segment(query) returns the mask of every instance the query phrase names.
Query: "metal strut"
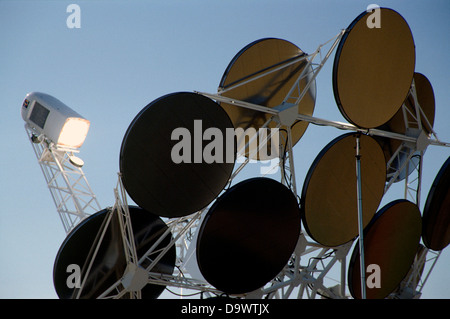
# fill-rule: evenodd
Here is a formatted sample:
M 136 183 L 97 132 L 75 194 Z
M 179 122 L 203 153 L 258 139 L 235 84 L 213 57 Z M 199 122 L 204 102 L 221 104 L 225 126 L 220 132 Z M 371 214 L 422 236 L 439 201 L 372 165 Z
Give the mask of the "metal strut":
M 71 160 L 78 149 L 68 149 L 60 147 L 49 141 L 43 135 L 39 136 L 30 126 L 25 125 L 25 129 L 34 151 L 46 181 L 48 187 L 66 233 L 67 234 L 83 219 L 93 213 L 97 212 L 101 209 L 100 205 L 87 180 L 81 166 L 74 164 Z
M 361 178 L 361 165 L 360 142 L 360 134 L 356 134 L 356 156 L 355 154 L 356 161 L 356 168 L 357 190 L 358 219 L 359 242 L 360 262 L 361 286 L 361 293 L 362 299 L 366 299 L 365 269 L 364 250 L 363 229 L 364 229 L 363 225 L 362 204 Z

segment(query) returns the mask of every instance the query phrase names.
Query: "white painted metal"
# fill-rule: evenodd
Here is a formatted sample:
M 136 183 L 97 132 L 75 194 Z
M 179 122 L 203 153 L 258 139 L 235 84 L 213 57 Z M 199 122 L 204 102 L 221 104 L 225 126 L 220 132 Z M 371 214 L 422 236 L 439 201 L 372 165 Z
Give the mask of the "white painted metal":
M 25 129 L 38 161 L 65 231 L 68 233 L 83 219 L 87 216 L 100 210 L 101 209 L 98 201 L 90 186 L 82 169 L 79 165 L 73 165 L 70 160 L 73 155 L 79 152 L 77 149 L 70 149 L 59 147 L 42 135 L 41 135 L 26 123 Z
M 363 232 L 364 228 L 363 223 L 363 216 L 362 193 L 361 186 L 362 182 L 361 173 L 361 166 L 360 143 L 360 137 L 361 136 L 357 135 L 356 142 L 356 172 L 357 194 L 358 227 L 359 241 L 360 263 L 360 271 L 361 291 L 361 295 L 362 299 L 366 299 L 366 292 L 365 269 L 364 247 Z
M 292 298 L 349 298 L 346 289 L 347 256 L 354 242 L 353 241 L 337 247 L 325 247 L 307 239 L 304 230 L 299 238 L 296 250 L 288 263 L 280 274 L 264 287 L 253 292 L 235 297 L 248 298 L 262 298 L 262 297 L 283 299 Z M 315 124 L 328 126 L 374 136 L 386 137 L 401 140 L 402 145 L 388 162 L 388 167 L 392 164 L 394 157 L 405 151 L 406 146 L 413 149 L 408 152 L 408 157 L 404 164 L 405 166 L 414 154 L 414 150 L 418 142 L 418 136 L 406 135 L 375 129 L 362 129 L 348 123 L 327 120 L 299 114 L 296 119 Z M 216 94 L 195 92 L 217 101 L 226 103 L 273 115 L 265 124 L 265 128 L 274 118 L 280 123 L 285 121 L 278 115 L 286 110 L 286 104 L 293 100 L 296 102 L 287 106 L 294 108 L 300 103 L 303 92 L 298 88 L 298 83 L 305 74 L 301 74 L 286 98 L 284 107 L 269 108 L 259 105 L 226 97 L 221 95 L 227 91 L 220 91 Z M 156 274 L 149 269 L 149 283 L 164 285 L 203 293 L 207 295 L 217 295 L 221 293 L 203 280 L 198 280 L 185 273 L 177 272 L 173 275 Z M 288 134 L 288 144 L 280 140 L 280 147 L 284 152 L 280 152 L 281 182 L 289 187 L 297 195 L 295 184 L 295 174 L 293 154 L 293 148 Z M 304 57 L 311 66 L 318 65 L 309 80 L 313 81 L 343 35 L 343 31 L 337 36 L 326 43 L 333 42 L 332 46 L 318 64 L 312 64 L 313 59 L 321 56 L 322 44 L 313 54 Z M 186 223 L 191 217 L 197 221 L 203 212 L 199 212 L 196 214 L 176 220 L 170 220 L 170 223 L 177 225 L 183 223 L 181 230 L 174 241 L 183 240 L 183 247 L 189 247 L 196 243 L 185 238 L 189 227 Z M 449 143 L 441 142 L 433 130 L 434 139 L 429 137 L 426 145 L 433 145 L 449 147 Z M 338 279 L 336 282 L 330 277 L 336 263 L 340 263 Z M 424 263 L 427 248 L 424 253 L 414 264 L 415 269 L 419 269 Z M 248 159 L 236 169 L 230 180 L 230 184 L 248 162 Z M 411 287 L 413 275 L 417 275 L 417 270 L 407 280 L 403 287 Z M 398 298 L 405 295 L 405 289 L 396 292 L 391 297 Z M 390 179 L 394 181 L 404 166 L 401 166 Z M 420 191 L 420 178 L 418 179 L 419 186 L 413 190 L 417 195 Z M 178 256 L 178 262 L 183 263 L 184 255 Z M 419 170 L 422 164 L 423 151 L 421 152 Z M 431 259 L 433 263 L 430 272 L 438 257 Z M 423 111 L 418 107 L 417 111 L 423 115 Z M 419 296 L 420 290 L 412 295 Z M 414 201 L 419 201 L 419 194 Z M 327 282 L 334 282 L 333 287 Z M 264 72 L 258 76 L 265 76 Z M 170 230 L 178 229 L 174 226 Z M 385 190 L 389 189 L 390 183 Z M 297 99 L 293 99 L 295 94 Z M 429 277 L 429 272 L 425 279 Z M 246 82 L 255 80 L 251 79 Z M 247 83 L 239 83 L 243 85 Z
M 206 296 L 220 295 L 222 293 L 201 279 L 192 277 L 183 267 L 190 247 L 196 244 L 193 236 L 201 218 L 207 212 L 208 207 L 189 216 L 165 220 L 169 228 L 150 249 L 138 260 L 131 242 L 133 242 L 129 213 L 126 207 L 126 194 L 123 190 L 119 176 L 119 185 L 115 192 L 116 208 L 122 208 L 122 234 L 129 266 L 123 277 L 103 293 L 99 298 L 119 298 L 130 292 L 132 297 L 140 298 L 138 291 L 143 279 L 142 272 L 135 271 L 143 264 L 148 265 L 145 270 L 148 275 L 148 283 L 163 285 L 169 288 L 184 289 L 189 292 L 180 295 L 190 295 L 189 291 Z M 259 290 L 236 297 L 249 298 L 277 298 L 281 299 L 294 298 L 350 298 L 346 291 L 346 258 L 354 242 L 350 242 L 337 247 L 325 247 L 308 239 L 303 230 L 295 250 L 290 260 L 277 277 Z M 27 127 L 28 136 L 35 134 L 34 140 L 41 143 L 32 143 L 54 201 L 67 233 L 83 218 L 88 214 L 87 209 L 101 210 L 96 198 L 90 189 L 80 167 L 69 165 L 68 157 L 77 150 L 60 150 Z M 344 30 L 325 44 L 333 43 L 322 60 L 323 44 L 312 54 L 300 58 L 307 59 L 313 72 L 306 89 L 302 93 L 297 86 L 299 79 L 284 100 L 290 107 L 296 107 L 335 48 L 343 35 Z M 374 129 L 362 129 L 348 123 L 327 120 L 299 114 L 296 119 L 314 124 L 323 125 L 374 136 L 379 136 L 402 140 L 402 146 L 417 147 L 418 137 Z M 280 154 L 282 169 L 282 183 L 288 186 L 297 197 L 293 152 L 290 133 L 288 132 L 288 143 L 282 147 L 285 154 Z M 198 93 L 215 100 L 274 115 L 266 124 L 278 117 L 283 108 L 269 108 L 259 105 L 222 96 L 225 91 L 219 91 L 218 94 Z M 174 244 L 178 255 L 173 275 L 157 273 L 153 271 L 154 266 Z M 425 254 L 431 252 L 425 249 L 425 253 L 418 257 L 413 273 L 402 286 L 414 290 L 413 296 L 418 296 L 439 256 L 431 259 L 432 265 L 424 281 L 419 283 L 420 288 L 417 292 L 413 278 L 426 262 Z M 432 131 L 433 138 L 429 137 L 426 145 L 433 145 L 449 147 L 450 143 L 446 143 L 439 140 L 436 133 Z M 173 236 L 168 246 L 161 250 L 155 249 L 166 236 Z M 329 285 L 331 273 L 339 262 L 338 280 Z M 230 180 L 230 184 L 248 162 L 248 160 L 236 169 Z M 77 173 L 79 177 L 73 183 L 69 179 L 69 175 Z M 416 103 L 417 119 L 424 113 Z M 405 289 L 396 293 L 393 297 L 405 296 Z M 320 63 L 313 64 L 313 60 L 319 56 Z M 75 208 L 68 208 L 68 202 L 72 202 Z M 414 191 L 418 194 L 421 190 L 419 185 Z M 88 185 L 81 189 L 82 182 Z M 57 181 L 58 177 L 62 178 L 63 182 Z M 423 149 L 419 160 L 422 161 Z M 400 149 L 393 156 L 398 156 Z M 421 199 L 416 195 L 416 202 Z M 387 164 L 392 164 L 393 158 Z M 295 103 L 288 102 L 295 99 Z

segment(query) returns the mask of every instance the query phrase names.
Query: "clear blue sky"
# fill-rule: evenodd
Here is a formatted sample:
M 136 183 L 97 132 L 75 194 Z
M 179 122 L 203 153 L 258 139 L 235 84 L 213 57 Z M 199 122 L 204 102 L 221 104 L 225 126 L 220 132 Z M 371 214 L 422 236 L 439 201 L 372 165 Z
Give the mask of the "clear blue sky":
M 86 163 L 84 171 L 103 208 L 114 204 L 113 189 L 116 185 L 121 141 L 130 122 L 143 107 L 153 100 L 167 93 L 195 90 L 214 93 L 226 67 L 234 55 L 249 42 L 265 37 L 278 37 L 291 41 L 308 53 L 313 52 L 318 46 L 334 36 L 372 3 L 396 10 L 406 19 L 413 33 L 416 47 L 416 71 L 425 74 L 433 85 L 436 101 L 436 118 L 434 127 L 442 140 L 450 142 L 450 62 L 448 55 L 450 48 L 450 2 L 446 0 L 436 1 L 318 1 L 218 0 L 116 1 L 15 1 L 1 0 L 0 5 L 0 125 L 2 140 L 0 178 L 0 298 L 56 298 L 52 278 L 53 262 L 65 234 L 35 156 L 26 136 L 19 110 L 27 92 L 40 91 L 53 95 L 91 121 L 91 129 L 79 155 Z M 343 132 L 333 128 L 310 126 L 295 149 L 297 184 L 300 193 L 304 177 L 316 155 L 328 142 Z M 317 99 L 314 115 L 330 120 L 345 121 L 338 110 L 333 96 L 331 80 L 333 54 L 317 78 Z M 442 254 L 423 291 L 423 298 L 450 298 L 450 253 L 448 248 Z M 450 148 L 430 146 L 425 154 L 422 203 L 438 170 L 450 154 Z M 68 29 L 66 8 L 73 2 L 81 7 L 81 29 Z M 383 203 L 403 197 L 401 190 L 393 189 L 385 198 Z

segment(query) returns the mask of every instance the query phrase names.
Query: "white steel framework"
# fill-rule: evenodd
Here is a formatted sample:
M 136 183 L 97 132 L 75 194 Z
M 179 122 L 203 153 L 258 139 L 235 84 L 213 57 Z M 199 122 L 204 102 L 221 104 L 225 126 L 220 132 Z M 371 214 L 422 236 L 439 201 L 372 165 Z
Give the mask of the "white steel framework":
M 202 218 L 207 212 L 208 207 L 191 215 L 179 218 L 165 220 L 168 229 L 143 256 L 137 257 L 135 249 L 125 192 L 119 175 L 119 182 L 115 192 L 115 211 L 120 213 L 122 235 L 128 264 L 123 277 L 103 293 L 99 298 L 119 298 L 130 292 L 133 298 L 140 298 L 139 288 L 146 284 L 163 285 L 168 289 L 175 288 L 190 291 L 186 294 L 182 292 L 181 296 L 194 295 L 198 294 L 205 297 L 223 294 L 203 279 L 189 273 L 187 263 L 189 248 L 196 244 L 194 235 Z M 354 241 L 337 247 L 325 247 L 309 239 L 303 229 L 295 250 L 290 260 L 277 277 L 263 287 L 254 292 L 232 297 L 245 298 L 349 298 L 346 288 L 346 260 Z M 87 182 L 80 168 L 67 167 L 68 159 L 73 150 L 59 150 L 53 145 L 45 141 L 32 144 L 67 232 L 80 220 L 86 216 L 85 210 L 89 208 L 100 209 L 98 203 Z M 304 121 L 314 124 L 328 126 L 374 136 L 386 137 L 402 141 L 402 145 L 388 162 L 387 167 L 394 170 L 385 189 L 385 193 L 414 156 L 418 158 L 418 165 L 412 168 L 418 173 L 414 188 L 407 172 L 405 180 L 405 198 L 411 194 L 415 195 L 413 202 L 420 204 L 420 177 L 424 151 L 428 145 L 450 146 L 450 144 L 440 141 L 433 130 L 430 136 L 424 136 L 420 121 L 424 114 L 419 105 L 413 84 L 412 90 L 416 104 L 415 117 L 418 130 L 409 130 L 406 135 L 375 129 L 362 129 L 348 123 L 327 120 L 301 114 L 297 114 L 295 120 Z M 283 113 L 296 108 L 341 39 L 344 29 L 337 36 L 319 47 L 314 53 L 295 59 L 292 64 L 307 58 L 308 66 L 295 83 L 280 107 L 271 108 L 222 96 L 227 91 L 221 91 L 216 94 L 196 92 L 217 101 L 271 114 L 272 116 L 262 127 L 267 127 L 271 121 L 276 121 L 279 129 L 283 122 Z M 436 262 L 440 254 L 423 249 L 414 262 L 410 273 L 391 298 L 420 297 L 420 292 Z M 294 163 L 290 126 L 287 126 L 286 139 L 280 141 L 280 152 L 281 182 L 292 190 L 297 198 Z M 154 272 L 153 268 L 174 244 L 177 250 L 177 257 L 174 274 L 170 275 Z M 249 155 L 246 160 L 234 171 L 230 179 L 229 185 L 253 156 Z M 158 245 L 168 236 L 173 236 L 167 247 L 157 250 Z M 393 166 L 394 157 L 401 155 L 403 159 L 401 167 Z M 298 84 L 303 77 L 309 80 L 303 91 Z M 322 58 L 322 49 L 328 42 L 332 45 Z M 78 174 L 75 182 L 71 182 L 68 176 L 74 172 Z M 331 273 L 337 267 L 338 280 L 331 278 Z M 258 78 L 288 65 L 260 74 Z M 420 275 L 423 271 L 428 271 L 423 280 Z M 257 78 L 253 78 L 237 85 L 243 85 Z M 86 183 L 85 188 L 79 188 L 82 181 Z M 434 254 L 430 259 L 426 258 L 427 253 Z M 69 201 L 75 208 L 67 208 Z M 60 175 L 63 181 L 55 182 Z M 317 57 L 321 61 L 317 63 L 313 62 Z M 264 142 L 259 144 L 259 148 L 264 147 Z M 138 284 L 128 284 L 137 280 Z M 29 135 L 34 133 L 27 128 Z M 273 137 L 268 135 L 266 141 Z M 250 144 L 250 140 L 243 150 Z M 334 285 L 329 284 L 330 279 Z
M 295 250 L 290 260 L 277 277 L 259 290 L 234 297 L 241 298 L 277 298 L 281 299 L 294 298 L 349 298 L 346 288 L 347 256 L 354 242 L 350 242 L 337 247 L 325 247 L 313 241 L 302 231 Z M 185 264 L 189 247 L 196 244 L 193 235 L 198 227 L 201 216 L 205 214 L 208 208 L 201 211 L 185 217 L 167 220 L 168 230 L 160 239 L 173 234 L 174 236 L 170 244 L 161 251 L 154 251 L 160 240 L 140 258 L 138 267 L 151 255 L 151 264 L 146 267 L 149 284 L 164 285 L 168 290 L 172 287 L 190 291 L 179 295 L 183 296 L 199 295 L 206 297 L 223 294 L 202 279 L 190 275 Z M 401 147 L 393 155 L 387 165 L 393 172 L 386 187 L 385 192 L 405 169 L 405 165 L 409 165 L 413 156 L 419 159 L 418 164 L 407 169 L 405 180 L 405 198 L 414 194 L 413 202 L 419 205 L 420 195 L 420 175 L 424 150 L 429 145 L 450 146 L 438 139 L 436 133 L 432 130 L 432 137 L 423 137 L 420 118 L 425 115 L 416 101 L 414 85 L 412 89 L 416 103 L 416 111 L 414 116 L 418 130 L 408 130 L 406 135 L 375 129 L 361 129 L 351 124 L 321 119 L 315 117 L 298 114 L 296 120 L 358 132 L 362 134 L 391 138 L 402 141 Z M 344 31 L 326 43 L 333 43 L 322 59 L 323 44 L 312 54 L 298 58 L 307 60 L 310 68 L 306 67 L 284 100 L 284 104 L 277 108 L 270 108 L 229 98 L 222 95 L 226 90 L 221 91 L 217 94 L 196 92 L 217 101 L 271 114 L 272 116 L 262 127 L 266 128 L 272 120 L 278 122 L 277 129 L 284 123 L 280 114 L 292 108 L 296 108 L 328 58 L 339 42 Z M 420 292 L 437 260 L 440 253 L 426 260 L 427 248 L 417 256 L 410 273 L 390 298 L 420 298 Z M 285 139 L 280 139 L 279 165 L 281 169 L 281 182 L 290 188 L 298 198 L 295 180 L 294 162 L 290 128 L 288 127 Z M 170 275 L 152 272 L 152 268 L 174 244 L 177 248 L 177 260 L 174 274 Z M 246 159 L 232 174 L 229 183 L 237 176 L 259 150 L 273 136 L 269 135 Z M 401 167 L 393 166 L 394 157 L 402 155 Z M 298 84 L 302 78 L 307 78 L 308 82 L 303 91 Z M 411 180 L 408 173 L 412 170 L 418 172 L 418 178 Z M 338 279 L 332 279 L 330 273 L 337 267 Z M 105 295 L 120 286 L 118 281 Z M 417 274 L 428 271 L 423 280 Z M 258 78 L 279 69 L 276 69 L 260 74 Z M 242 155 L 252 141 L 241 149 Z M 319 63 L 312 62 L 316 57 L 320 59 Z M 254 79 L 236 85 L 243 85 Z M 426 270 L 426 263 L 432 263 Z M 123 293 L 119 293 L 114 297 L 120 297 Z M 258 138 L 259 133 L 252 137 Z M 417 184 L 414 188 L 412 181 Z M 335 284 L 330 286 L 329 281 Z M 406 123 L 408 128 L 411 123 Z
M 319 295 L 324 298 L 348 298 L 346 291 L 346 258 L 354 241 L 338 247 L 324 247 L 308 239 L 304 231 L 300 237 L 296 250 L 288 264 L 279 276 L 260 290 L 241 297 L 256 297 L 265 295 L 270 298 L 290 298 L 295 288 L 299 289 L 296 298 L 315 298 Z M 430 136 L 426 136 L 422 127 L 422 120 L 432 128 L 419 104 L 413 82 L 410 93 L 413 97 L 416 109 L 411 112 L 405 105 L 402 106 L 407 131 L 405 135 L 378 129 L 362 129 L 348 123 L 327 120 L 305 115 L 298 114 L 296 120 L 305 121 L 313 124 L 329 126 L 341 129 L 358 132 L 364 134 L 400 140 L 402 143 L 387 164 L 387 168 L 391 172 L 385 189 L 385 193 L 403 172 L 405 176 L 405 199 L 409 199 L 420 206 L 421 176 L 421 170 L 425 150 L 428 145 L 433 145 L 449 147 L 450 143 L 441 142 L 433 128 Z M 221 95 L 227 91 L 220 91 L 216 94 L 197 92 L 214 100 L 270 114 L 276 118 L 288 108 L 296 108 L 328 58 L 336 47 L 344 33 L 344 29 L 334 38 L 319 47 L 313 54 L 298 59 L 306 59 L 311 68 L 301 74 L 280 107 L 270 108 L 255 104 L 226 97 Z M 389 298 L 420 297 L 420 292 L 436 262 L 440 254 L 424 248 L 417 256 L 409 274 L 404 280 L 397 291 L 392 294 Z M 298 196 L 295 186 L 295 173 L 292 149 L 292 143 L 287 143 L 284 147 L 284 152 L 280 154 L 280 161 L 279 165 L 283 167 L 282 172 L 281 182 L 291 188 L 294 194 Z M 324 280 L 337 261 L 340 263 L 340 275 L 335 286 L 330 287 L 324 286 Z M 332 41 L 331 47 L 322 59 L 322 47 Z M 308 76 L 308 83 L 302 91 L 299 86 L 300 80 Z M 303 257 L 309 262 L 305 265 L 299 264 Z M 272 70 L 257 76 L 261 77 L 277 70 Z M 412 116 L 413 121 L 408 122 L 407 112 Z M 426 259 L 427 252 L 433 254 L 432 258 Z M 321 60 L 317 63 L 312 62 L 317 56 Z M 418 173 L 416 179 L 410 176 L 414 172 Z M 402 165 L 393 167 L 394 160 Z M 290 172 L 290 177 L 286 179 L 286 172 Z M 237 172 L 243 168 L 241 164 Z M 432 263 L 427 268 L 426 263 Z M 284 141 L 280 141 L 280 148 Z M 240 83 L 236 85 L 242 85 L 247 83 Z
M 74 161 L 78 149 L 69 149 L 59 147 L 42 135 L 39 136 L 31 127 L 26 124 L 25 129 L 34 151 L 50 192 L 65 231 L 68 233 L 83 219 L 89 215 L 98 211 L 101 209 L 99 203 L 88 182 L 80 164 Z

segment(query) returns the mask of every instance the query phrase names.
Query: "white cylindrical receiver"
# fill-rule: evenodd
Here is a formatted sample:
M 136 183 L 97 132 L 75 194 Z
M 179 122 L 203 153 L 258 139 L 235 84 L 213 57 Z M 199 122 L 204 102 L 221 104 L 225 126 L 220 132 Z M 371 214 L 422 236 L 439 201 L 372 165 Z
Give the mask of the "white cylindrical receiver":
M 39 133 L 44 135 L 55 144 L 72 148 L 79 148 L 83 144 L 89 130 L 90 122 L 79 114 L 57 99 L 47 94 L 38 92 L 30 92 L 25 98 L 21 108 L 21 115 L 25 122 Z

